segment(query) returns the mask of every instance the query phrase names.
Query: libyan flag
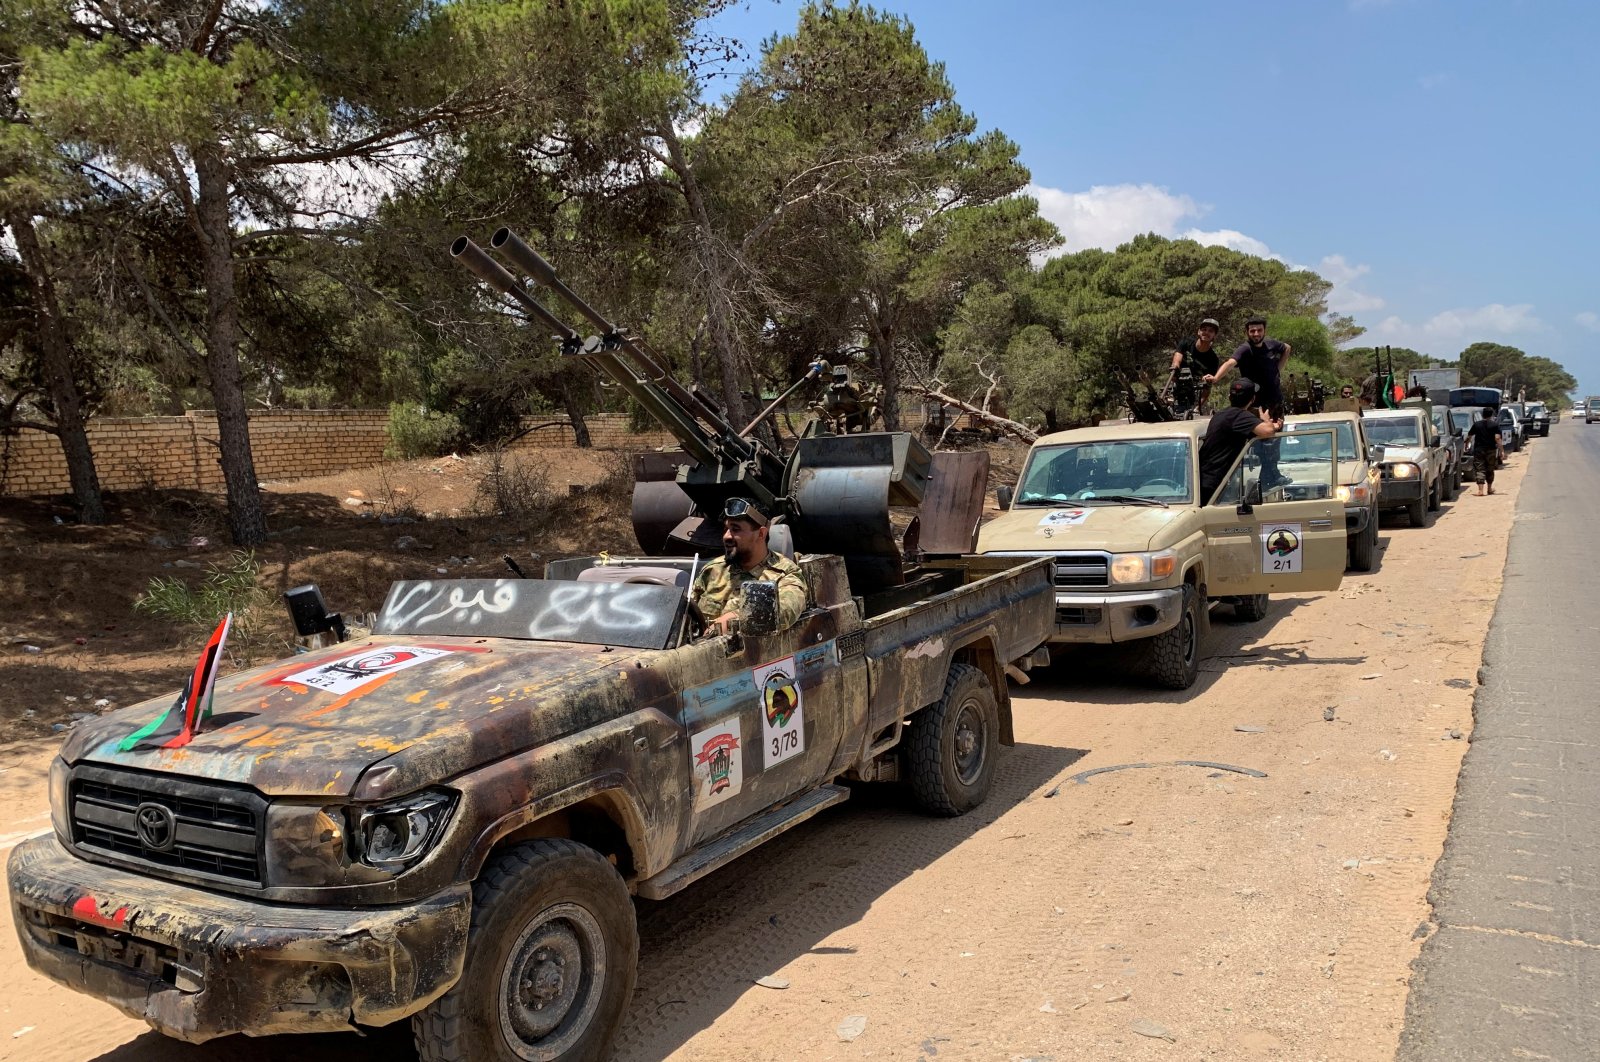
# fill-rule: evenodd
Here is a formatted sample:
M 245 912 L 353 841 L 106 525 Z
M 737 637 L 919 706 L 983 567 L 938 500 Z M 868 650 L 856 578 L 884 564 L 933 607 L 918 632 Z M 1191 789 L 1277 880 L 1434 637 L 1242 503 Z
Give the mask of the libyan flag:
M 231 626 L 232 613 L 224 617 L 210 637 L 178 698 L 168 710 L 152 722 L 123 739 L 118 746 L 120 752 L 152 748 L 177 748 L 187 745 L 199 729 L 202 722 L 211 715 L 214 686 L 222 651 Z

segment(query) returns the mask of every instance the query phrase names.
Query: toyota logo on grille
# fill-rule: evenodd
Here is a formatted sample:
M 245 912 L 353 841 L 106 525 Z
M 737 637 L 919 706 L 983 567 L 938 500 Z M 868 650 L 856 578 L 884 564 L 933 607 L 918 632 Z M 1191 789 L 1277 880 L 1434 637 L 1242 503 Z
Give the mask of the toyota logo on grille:
M 138 806 L 135 817 L 137 833 L 142 844 L 147 849 L 158 852 L 166 852 L 174 846 L 176 839 L 176 820 L 172 811 L 162 804 L 146 802 Z

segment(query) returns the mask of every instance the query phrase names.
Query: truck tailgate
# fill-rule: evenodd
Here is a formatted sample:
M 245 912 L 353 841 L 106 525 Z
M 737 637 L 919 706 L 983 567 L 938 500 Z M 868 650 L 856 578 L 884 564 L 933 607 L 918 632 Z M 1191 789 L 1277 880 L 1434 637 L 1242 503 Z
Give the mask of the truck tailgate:
M 875 731 L 937 700 L 942 695 L 952 651 L 981 638 L 992 638 L 1001 665 L 1020 658 L 1044 642 L 1053 630 L 1055 605 L 1053 563 L 1047 558 L 974 556 L 968 561 L 991 569 L 998 563 L 1014 562 L 1012 566 L 932 598 L 870 619 L 864 628 L 869 684 L 869 723 Z

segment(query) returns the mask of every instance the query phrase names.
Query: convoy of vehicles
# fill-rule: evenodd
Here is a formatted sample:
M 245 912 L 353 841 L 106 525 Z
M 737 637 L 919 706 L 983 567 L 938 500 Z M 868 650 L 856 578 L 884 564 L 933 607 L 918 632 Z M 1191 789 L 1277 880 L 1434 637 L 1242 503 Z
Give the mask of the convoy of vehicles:
M 1265 613 L 1268 594 L 1337 589 L 1346 560 L 1346 519 L 1338 488 L 1342 483 L 1334 430 L 1304 431 L 1281 440 L 1254 440 L 1241 454 L 1214 500 L 1199 498 L 1198 450 L 1205 423 L 1179 421 L 1100 426 L 1050 434 L 1033 443 L 1015 488 L 1000 488 L 1001 514 L 980 528 L 977 550 L 984 555 L 1051 556 L 1055 563 L 1055 612 L 1050 644 L 1143 644 L 1142 669 L 1163 687 L 1186 689 L 1197 677 L 1205 610 L 1213 603 L 1229 603 L 1240 618 L 1258 621 Z M 1263 483 L 1262 469 L 1271 466 L 1275 450 L 1281 482 Z

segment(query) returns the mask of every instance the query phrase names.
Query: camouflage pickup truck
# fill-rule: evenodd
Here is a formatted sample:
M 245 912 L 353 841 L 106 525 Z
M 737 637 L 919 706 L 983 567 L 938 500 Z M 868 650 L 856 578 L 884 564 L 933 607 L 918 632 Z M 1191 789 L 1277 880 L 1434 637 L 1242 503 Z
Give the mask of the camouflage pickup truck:
M 699 638 L 685 596 L 690 558 L 564 562 L 539 579 L 400 582 L 392 588 L 371 636 L 218 679 L 211 722 L 184 748 L 119 752 L 119 740 L 166 705 L 165 699 L 124 710 L 72 735 L 49 771 L 53 834 L 18 845 L 8 863 L 11 904 L 29 965 L 183 1040 L 384 1025 L 410 1016 L 423 1060 L 591 1059 L 602 1054 L 630 1002 L 638 948 L 633 897 L 662 898 L 849 795 L 840 778 L 905 782 L 928 812 L 958 816 L 986 799 L 1000 746 L 1013 742 L 1006 667 L 1031 656 L 1053 627 L 1051 564 L 1023 559 L 945 558 L 876 614 L 866 614 L 837 555 L 801 555 L 810 604 L 791 629 Z

